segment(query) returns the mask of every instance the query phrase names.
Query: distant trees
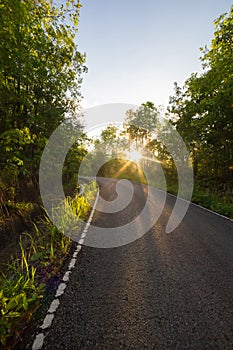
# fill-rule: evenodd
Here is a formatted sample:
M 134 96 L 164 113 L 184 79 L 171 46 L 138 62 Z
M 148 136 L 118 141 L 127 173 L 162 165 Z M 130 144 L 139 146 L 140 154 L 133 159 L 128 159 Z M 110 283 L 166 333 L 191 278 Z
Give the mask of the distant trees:
M 233 6 L 228 14 L 222 14 L 215 22 L 215 27 L 214 37 L 209 48 L 201 49 L 202 55 L 203 73 L 199 75 L 194 73 L 187 79 L 183 87 L 179 87 L 175 82 L 175 93 L 170 99 L 165 119 L 162 123 L 159 111 L 152 102 L 143 103 L 137 111 L 128 111 L 126 115 L 126 130 L 130 137 L 131 142 L 136 141 L 137 145 L 142 145 L 151 151 L 162 163 L 164 167 L 171 175 L 176 173 L 176 167 L 167 146 L 173 143 L 179 154 L 179 140 L 175 138 L 172 132 L 172 124 L 181 136 L 190 151 L 190 160 L 193 165 L 195 178 L 215 181 L 220 184 L 232 182 L 233 174 Z
M 80 4 L 78 0 L 68 0 L 61 2 L 42 0 L 29 1 L 25 0 L 0 0 L 0 143 L 1 150 L 0 159 L 0 199 L 5 192 L 7 198 L 15 198 L 18 190 L 23 184 L 22 179 L 30 179 L 35 186 L 40 160 L 43 148 L 54 129 L 63 121 L 69 119 L 67 127 L 82 127 L 76 114 L 80 96 L 80 86 L 83 73 L 87 70 L 85 66 L 85 56 L 78 51 L 75 43 L 79 14 Z M 176 82 L 174 95 L 170 99 L 166 119 L 161 123 L 161 111 L 150 101 L 145 102 L 135 111 L 131 110 L 127 112 L 123 130 L 111 125 L 101 132 L 100 139 L 95 141 L 89 156 L 97 164 L 114 157 L 123 157 L 132 147 L 148 149 L 161 163 L 171 176 L 176 173 L 176 167 L 167 146 L 173 143 L 172 125 L 182 137 L 190 151 L 196 179 L 211 178 L 220 181 L 230 182 L 232 178 L 233 168 L 233 7 L 229 14 L 225 14 L 215 21 L 216 28 L 210 47 L 202 49 L 203 74 L 192 74 L 181 88 Z M 79 164 L 87 153 L 82 140 L 78 140 L 72 147 L 65 160 L 63 180 L 75 182 L 73 171 L 78 172 Z
M 142 146 L 150 140 L 153 134 L 156 129 L 158 124 L 159 110 L 155 106 L 153 102 L 147 101 L 146 103 L 142 103 L 140 107 L 136 111 L 130 110 L 126 113 L 125 123 L 125 127 L 126 131 L 129 135 L 131 141 L 135 141 L 137 145 L 139 144 Z

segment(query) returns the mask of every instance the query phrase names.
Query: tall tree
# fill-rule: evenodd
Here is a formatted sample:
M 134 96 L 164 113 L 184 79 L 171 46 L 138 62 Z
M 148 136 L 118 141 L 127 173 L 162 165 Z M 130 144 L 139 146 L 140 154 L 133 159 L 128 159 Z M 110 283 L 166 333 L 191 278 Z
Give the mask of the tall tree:
M 37 173 L 41 153 L 46 140 L 57 126 L 65 119 L 66 115 L 74 116 L 77 110 L 77 106 L 80 99 L 80 87 L 82 73 L 86 71 L 85 63 L 85 56 L 79 52 L 75 43 L 75 38 L 77 31 L 80 5 L 79 0 L 66 1 L 62 3 L 46 0 L 35 0 L 31 1 L 23 0 L 0 0 L 0 136 L 0 144 L 1 150 L 0 161 L 2 169 L 13 164 L 20 172 Z
M 175 116 L 175 125 L 189 147 L 192 151 L 195 170 L 197 175 L 203 176 L 210 175 L 214 177 L 230 178 L 233 164 L 233 61 L 233 6 L 228 14 L 224 14 L 215 21 L 215 27 L 214 37 L 209 48 L 201 49 L 203 53 L 202 58 L 204 72 L 200 75 L 192 74 L 182 89 L 175 86 L 175 95 L 170 100 L 170 105 L 169 112 Z
M 150 141 L 151 138 L 156 129 L 158 122 L 159 115 L 159 111 L 152 102 L 148 102 L 141 104 L 137 111 L 129 110 L 126 114 L 126 121 L 125 126 L 126 130 L 130 137 L 131 141 L 135 140 L 137 145 L 143 146 Z

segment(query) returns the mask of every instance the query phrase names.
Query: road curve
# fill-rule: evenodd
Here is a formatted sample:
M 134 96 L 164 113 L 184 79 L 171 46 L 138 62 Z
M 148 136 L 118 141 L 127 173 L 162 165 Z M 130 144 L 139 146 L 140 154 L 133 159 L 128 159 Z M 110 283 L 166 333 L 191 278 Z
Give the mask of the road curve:
M 176 199 L 168 194 L 165 207 L 156 224 L 144 235 L 133 243 L 112 249 L 100 249 L 84 246 L 79 254 L 77 263 L 72 272 L 69 283 L 62 297 L 51 326 L 45 338 L 43 349 L 50 350 L 60 349 L 65 350 L 107 350 L 130 349 L 134 350 L 151 349 L 165 350 L 172 349 L 185 350 L 194 349 L 198 350 L 233 349 L 233 222 L 211 213 L 192 204 L 181 224 L 170 235 L 164 232 Z M 137 216 L 141 211 L 146 199 L 145 188 L 137 184 L 134 188 L 134 195 L 129 205 L 118 213 L 103 214 L 96 212 L 93 221 L 98 227 L 117 227 Z M 105 200 L 114 200 L 114 193 L 115 180 L 101 180 L 100 193 Z

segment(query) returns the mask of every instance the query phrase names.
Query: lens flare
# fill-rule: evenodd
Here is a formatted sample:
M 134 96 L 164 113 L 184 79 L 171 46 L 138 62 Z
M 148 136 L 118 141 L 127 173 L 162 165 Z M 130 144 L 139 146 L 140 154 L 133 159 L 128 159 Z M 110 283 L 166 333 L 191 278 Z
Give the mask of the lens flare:
M 127 153 L 127 158 L 132 161 L 137 162 L 142 158 L 142 156 L 141 152 L 138 151 L 134 149 L 128 152 Z

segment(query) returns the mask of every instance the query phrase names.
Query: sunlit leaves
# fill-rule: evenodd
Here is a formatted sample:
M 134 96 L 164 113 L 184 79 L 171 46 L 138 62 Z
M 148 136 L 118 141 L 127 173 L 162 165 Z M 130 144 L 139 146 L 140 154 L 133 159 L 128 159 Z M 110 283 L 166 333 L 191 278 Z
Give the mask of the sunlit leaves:
M 187 80 L 183 88 L 179 88 L 175 85 L 175 95 L 170 100 L 170 105 L 169 112 L 175 116 L 175 122 L 177 129 L 191 149 L 193 154 L 193 161 L 200 176 L 208 176 L 221 177 L 225 179 L 232 177 L 231 168 L 233 161 L 233 60 L 233 6 L 229 14 L 224 14 L 214 22 L 216 27 L 214 37 L 209 48 L 207 46 L 201 50 L 203 53 L 202 59 L 204 71 L 201 75 L 193 74 Z
M 129 110 L 126 115 L 126 122 L 125 127 L 130 136 L 131 140 L 136 140 L 137 143 L 142 143 L 142 145 L 150 139 L 155 131 L 158 123 L 159 115 L 159 111 L 152 102 L 148 102 L 144 103 L 135 111 Z

